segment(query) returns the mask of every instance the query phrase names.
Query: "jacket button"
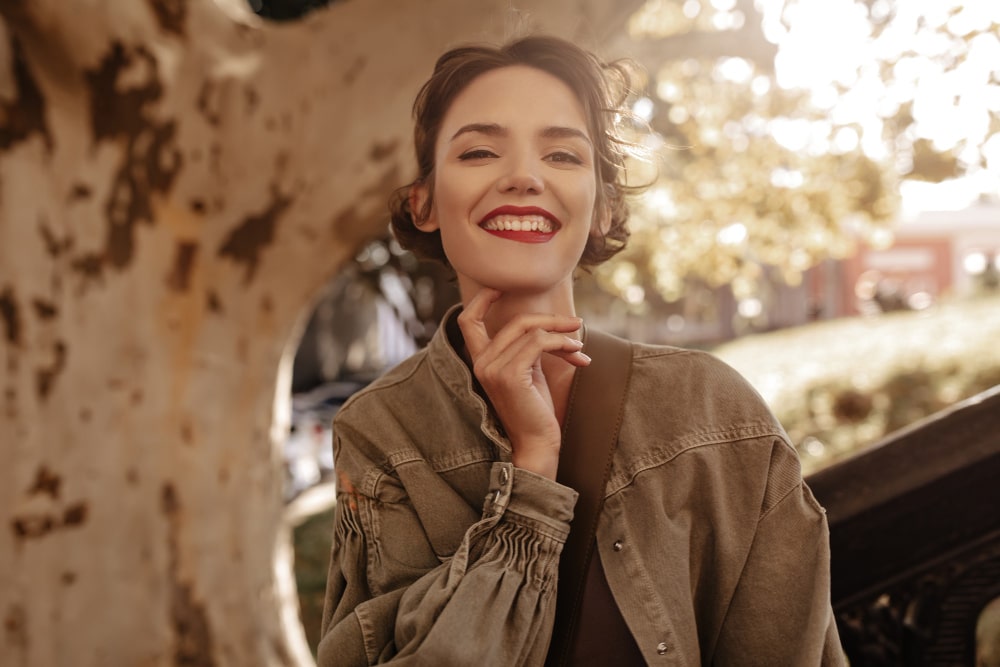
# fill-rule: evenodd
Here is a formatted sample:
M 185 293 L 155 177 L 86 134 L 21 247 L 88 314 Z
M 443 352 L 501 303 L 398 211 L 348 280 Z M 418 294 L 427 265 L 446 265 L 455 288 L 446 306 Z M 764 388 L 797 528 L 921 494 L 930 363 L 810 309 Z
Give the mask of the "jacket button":
M 666 643 L 662 642 L 657 645 L 657 652 L 659 655 L 663 655 L 667 653 L 668 647 Z
M 500 470 L 500 484 L 506 485 L 509 479 L 509 474 L 508 469 L 505 467 Z
M 617 552 L 621 551 L 623 548 L 623 542 L 620 540 L 618 540 L 614 542 L 613 546 L 613 550 Z
M 501 496 L 501 490 L 497 488 L 494 492 L 492 499 L 492 504 L 496 504 L 499 500 Z

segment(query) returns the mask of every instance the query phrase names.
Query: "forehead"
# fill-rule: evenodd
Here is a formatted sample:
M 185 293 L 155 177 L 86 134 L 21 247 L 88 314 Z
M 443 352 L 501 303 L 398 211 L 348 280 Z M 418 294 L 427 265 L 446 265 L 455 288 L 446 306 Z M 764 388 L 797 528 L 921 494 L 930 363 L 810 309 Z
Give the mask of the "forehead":
M 512 130 L 537 131 L 551 126 L 572 127 L 590 136 L 589 125 L 581 103 L 569 86 L 560 79 L 540 69 L 517 65 L 492 70 L 478 76 L 456 96 L 444 117 L 439 139 L 447 142 L 458 128 L 471 123 L 493 123 Z

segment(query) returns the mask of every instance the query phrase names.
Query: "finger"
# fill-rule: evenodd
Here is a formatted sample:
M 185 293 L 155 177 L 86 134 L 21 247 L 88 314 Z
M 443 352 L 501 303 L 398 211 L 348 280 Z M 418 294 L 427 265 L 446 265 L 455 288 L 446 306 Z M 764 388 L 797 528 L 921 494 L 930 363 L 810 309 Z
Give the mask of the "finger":
M 561 358 L 571 364 L 578 367 L 584 367 L 589 366 L 592 361 L 591 357 L 581 351 L 570 352 L 562 351 L 554 351 L 548 353 Z
M 463 310 L 463 314 L 476 320 L 482 321 L 490 307 L 494 303 L 503 295 L 502 291 L 491 288 L 485 287 L 477 292 Z
M 491 340 L 486 329 L 484 318 L 489 309 L 502 294 L 499 290 L 485 288 L 476 293 L 458 316 L 457 322 L 462 333 L 467 348 L 472 358 L 476 359 L 489 344 Z
M 535 345 L 532 350 L 536 360 L 544 352 L 558 349 L 556 341 L 569 341 L 566 353 L 582 348 L 582 343 L 574 337 L 565 335 L 577 332 L 582 325 L 582 319 L 572 316 L 534 313 L 519 315 L 495 334 L 490 342 L 473 356 L 473 362 L 488 366 L 497 358 L 503 358 L 508 364 L 513 356 L 506 351 L 518 351 L 525 341 L 529 341 L 534 337 L 552 333 L 556 337 L 548 338 L 548 346 Z
M 574 316 L 534 313 L 518 315 L 493 336 L 493 346 L 503 349 L 514 343 L 518 339 L 534 331 L 543 331 L 564 334 L 577 332 L 582 327 L 582 319 Z
M 582 345 L 581 341 L 559 334 L 536 329 L 522 336 L 505 348 L 499 349 L 494 345 L 489 349 L 493 354 L 485 353 L 475 362 L 474 369 L 476 374 L 485 385 L 500 384 L 520 384 L 529 376 L 542 354 L 547 353 L 557 354 L 574 365 L 589 365 L 589 358 L 580 352 Z

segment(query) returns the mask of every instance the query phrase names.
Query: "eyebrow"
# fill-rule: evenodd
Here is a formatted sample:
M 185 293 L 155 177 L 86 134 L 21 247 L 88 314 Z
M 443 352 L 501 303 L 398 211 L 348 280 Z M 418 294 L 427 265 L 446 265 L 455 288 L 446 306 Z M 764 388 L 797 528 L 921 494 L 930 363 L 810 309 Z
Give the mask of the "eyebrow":
M 462 126 L 451 138 L 451 142 L 466 133 L 478 133 L 490 136 L 504 137 L 509 135 L 509 130 L 496 123 L 473 123 Z M 539 133 L 542 138 L 579 138 L 590 144 L 592 143 L 588 136 L 579 129 L 561 126 L 548 126 Z

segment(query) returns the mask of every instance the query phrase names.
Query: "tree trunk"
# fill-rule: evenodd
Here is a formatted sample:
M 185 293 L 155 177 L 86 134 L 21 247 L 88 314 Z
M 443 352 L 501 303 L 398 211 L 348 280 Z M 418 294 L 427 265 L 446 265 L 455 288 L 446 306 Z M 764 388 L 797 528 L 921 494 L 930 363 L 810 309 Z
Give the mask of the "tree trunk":
M 293 341 L 309 310 L 311 297 L 364 240 L 385 229 L 387 195 L 408 180 L 411 157 L 409 112 L 413 95 L 442 49 L 460 41 L 501 38 L 519 18 L 505 0 L 345 1 L 289 25 L 262 24 L 241 2 L 197 0 L 0 0 L 0 537 L 0 665 L 307 665 L 311 660 L 298 625 L 281 516 L 280 451 Z M 570 0 L 525 2 L 531 25 L 594 45 L 624 23 L 632 2 Z

